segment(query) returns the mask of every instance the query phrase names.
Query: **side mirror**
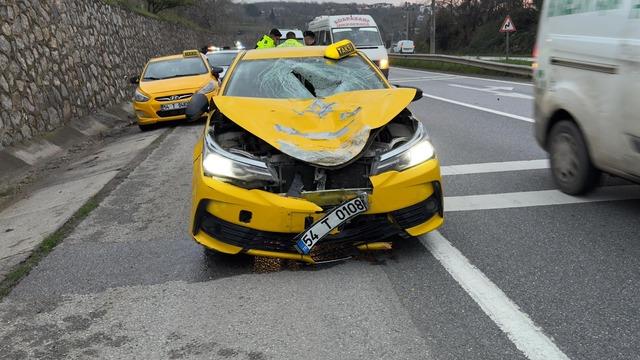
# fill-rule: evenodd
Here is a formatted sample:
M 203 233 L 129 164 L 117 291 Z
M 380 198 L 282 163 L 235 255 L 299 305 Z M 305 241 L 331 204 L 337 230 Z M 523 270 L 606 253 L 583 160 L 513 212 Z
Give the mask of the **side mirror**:
M 136 77 L 132 77 L 129 79 L 130 83 L 135 85 L 139 84 L 140 80 L 139 76 L 134 76 Z
M 212 66 L 211 68 L 211 72 L 214 77 L 218 80 L 220 80 L 220 75 L 224 70 L 223 68 L 215 66 Z
M 416 94 L 415 94 L 413 99 L 412 102 L 414 102 L 423 98 L 423 93 L 422 89 L 416 87 Z
M 412 101 L 413 102 L 414 102 L 423 98 L 423 92 L 420 88 L 412 86 L 405 86 L 403 85 L 391 84 L 397 88 L 404 88 L 415 89 L 416 91 L 416 92 Z
M 204 113 L 209 111 L 209 102 L 207 98 L 204 94 L 200 94 L 196 93 L 198 94 L 193 95 L 187 107 L 185 112 L 187 121 L 195 121 L 201 118 Z

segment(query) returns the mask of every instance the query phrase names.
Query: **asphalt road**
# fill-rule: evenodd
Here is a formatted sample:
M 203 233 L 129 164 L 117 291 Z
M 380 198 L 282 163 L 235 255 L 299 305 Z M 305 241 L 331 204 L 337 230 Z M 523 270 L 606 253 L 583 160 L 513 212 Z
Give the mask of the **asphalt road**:
M 187 234 L 191 176 L 191 151 L 201 127 L 179 126 L 171 129 L 164 141 L 0 304 L 0 359 L 84 357 L 88 358 L 355 359 L 640 359 L 640 238 L 638 186 L 607 177 L 598 193 L 586 198 L 563 197 L 556 192 L 545 165 L 546 154 L 540 150 L 532 136 L 532 87 L 526 83 L 474 78 L 392 68 L 393 83 L 422 87 L 426 96 L 411 107 L 425 123 L 443 166 L 447 214 L 445 226 L 437 233 L 418 239 L 399 240 L 391 253 L 315 267 L 246 258 L 207 257 Z

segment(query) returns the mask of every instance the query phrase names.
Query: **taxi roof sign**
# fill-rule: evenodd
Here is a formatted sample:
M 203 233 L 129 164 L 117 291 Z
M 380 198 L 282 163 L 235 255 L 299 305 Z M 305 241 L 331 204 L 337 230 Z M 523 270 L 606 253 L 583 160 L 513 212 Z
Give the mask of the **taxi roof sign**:
M 331 59 L 338 60 L 356 53 L 356 48 L 350 40 L 345 39 L 337 42 L 327 47 L 325 51 L 325 57 Z
M 183 52 L 183 57 L 194 57 L 199 55 L 201 53 L 197 50 L 186 50 L 184 51 Z

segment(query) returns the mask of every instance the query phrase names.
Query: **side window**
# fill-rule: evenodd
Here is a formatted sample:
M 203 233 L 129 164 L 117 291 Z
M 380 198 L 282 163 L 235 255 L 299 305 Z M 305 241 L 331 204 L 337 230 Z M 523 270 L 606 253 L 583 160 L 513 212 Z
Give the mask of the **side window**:
M 320 33 L 320 44 L 323 45 L 327 45 L 326 35 L 326 31 L 325 30 L 321 30 Z

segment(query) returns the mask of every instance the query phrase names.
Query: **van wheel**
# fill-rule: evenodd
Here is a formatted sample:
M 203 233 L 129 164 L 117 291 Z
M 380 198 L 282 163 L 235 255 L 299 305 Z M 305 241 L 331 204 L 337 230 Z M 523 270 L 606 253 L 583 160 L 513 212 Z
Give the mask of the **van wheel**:
M 549 146 L 551 169 L 554 181 L 562 192 L 572 195 L 577 195 L 586 193 L 593 189 L 597 184 L 601 175 L 600 171 L 593 166 L 582 133 L 574 123 L 567 120 L 563 120 L 554 125 L 551 131 L 549 139 Z

